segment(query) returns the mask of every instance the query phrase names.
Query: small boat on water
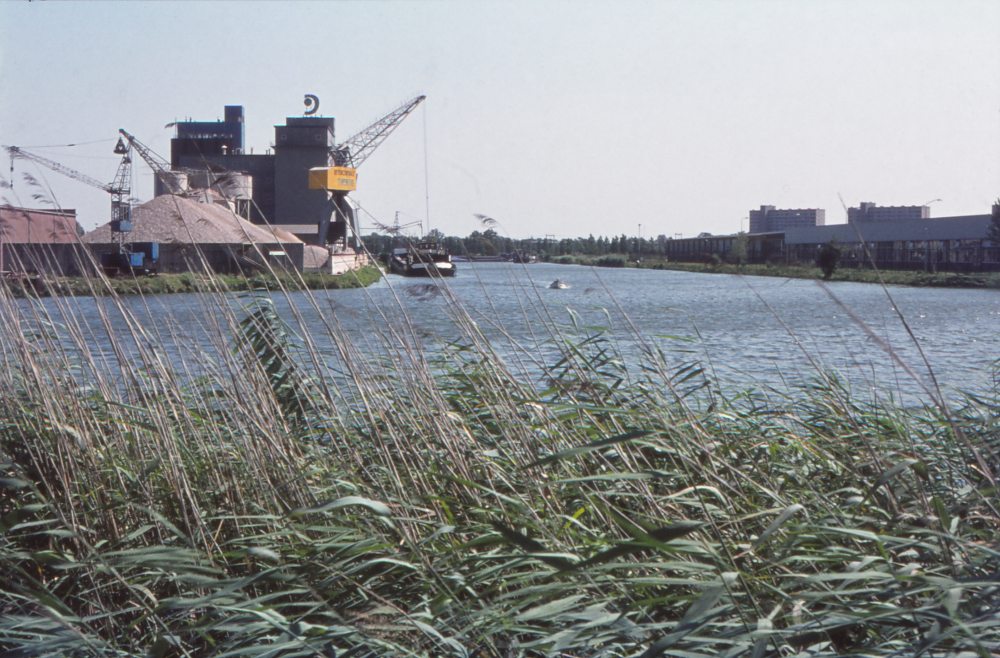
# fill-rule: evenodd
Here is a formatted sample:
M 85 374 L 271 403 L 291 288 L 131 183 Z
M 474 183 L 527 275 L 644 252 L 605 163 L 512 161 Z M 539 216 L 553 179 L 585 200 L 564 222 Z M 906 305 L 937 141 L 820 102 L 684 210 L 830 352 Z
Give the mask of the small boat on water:
M 566 289 L 570 287 L 568 285 L 557 278 L 555 281 L 549 284 L 548 288 L 553 289 Z
M 410 277 L 425 277 L 438 276 L 447 277 L 454 276 L 456 272 L 456 267 L 447 251 L 437 241 L 422 241 L 408 247 L 394 249 L 389 260 L 390 272 Z

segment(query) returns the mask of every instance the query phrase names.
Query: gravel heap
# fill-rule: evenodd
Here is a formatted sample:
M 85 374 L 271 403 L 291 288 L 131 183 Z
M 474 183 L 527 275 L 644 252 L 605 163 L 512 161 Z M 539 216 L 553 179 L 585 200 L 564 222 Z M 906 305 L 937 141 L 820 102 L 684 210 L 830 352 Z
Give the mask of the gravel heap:
M 306 270 L 313 270 L 321 268 L 329 261 L 330 257 L 329 251 L 325 248 L 313 245 L 307 245 L 304 247 L 303 262 L 303 268 Z
M 157 242 L 163 244 L 217 244 L 272 243 L 276 242 L 301 243 L 300 239 L 281 229 L 255 225 L 242 219 L 223 206 L 217 204 L 203 203 L 173 195 L 163 195 L 132 209 L 132 230 L 129 236 L 129 242 Z M 82 241 L 89 243 L 111 243 L 113 240 L 109 222 L 84 235 Z

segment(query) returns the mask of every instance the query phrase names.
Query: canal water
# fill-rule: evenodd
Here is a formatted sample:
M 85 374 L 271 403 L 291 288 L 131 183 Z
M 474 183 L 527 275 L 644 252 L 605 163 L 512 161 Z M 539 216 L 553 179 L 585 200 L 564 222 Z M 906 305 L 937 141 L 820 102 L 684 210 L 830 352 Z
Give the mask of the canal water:
M 822 286 L 813 281 L 634 269 L 593 268 L 550 264 L 461 263 L 458 276 L 441 284 L 391 275 L 366 290 L 315 291 L 319 314 L 303 293 L 273 298 L 281 315 L 299 334 L 310 334 L 323 357 L 334 361 L 340 357 L 329 341 L 329 331 L 345 332 L 360 346 L 372 345 L 371 337 L 410 322 L 409 338 L 431 353 L 462 335 L 454 323 L 456 301 L 503 358 L 514 360 L 540 375 L 540 366 L 558 360 L 558 346 L 550 327 L 559 326 L 565 337 L 574 341 L 603 329 L 625 361 L 637 365 L 645 349 L 660 349 L 670 370 L 696 362 L 715 374 L 725 389 L 764 388 L 788 389 L 816 379 L 817 368 L 837 373 L 858 394 L 890 395 L 913 402 L 927 399 L 920 389 L 932 385 L 931 371 L 942 389 L 980 391 L 994 388 L 1000 341 L 1000 291 L 890 287 L 891 300 L 882 288 L 872 284 L 832 283 Z M 219 300 L 198 295 L 165 295 L 145 299 L 125 298 L 125 304 L 167 353 L 201 351 L 207 357 L 226 347 L 213 323 L 213 307 Z M 115 362 L 97 305 L 110 308 L 106 300 L 80 299 L 70 303 L 84 323 L 89 348 Z M 114 331 L 127 332 L 125 324 L 112 309 L 107 319 Z M 570 287 L 563 289 L 547 288 L 558 277 Z

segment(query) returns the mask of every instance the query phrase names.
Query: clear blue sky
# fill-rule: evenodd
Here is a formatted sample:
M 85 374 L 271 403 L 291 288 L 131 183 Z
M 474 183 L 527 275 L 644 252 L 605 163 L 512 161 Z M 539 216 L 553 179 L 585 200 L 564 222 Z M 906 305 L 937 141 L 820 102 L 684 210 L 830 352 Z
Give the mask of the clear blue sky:
M 681 0 L 670 2 L 129 2 L 0 2 L 0 143 L 28 147 L 110 140 L 73 147 L 33 149 L 102 181 L 111 181 L 119 159 L 111 153 L 118 128 L 124 128 L 167 158 L 172 131 L 163 127 L 176 119 L 216 120 L 227 103 L 245 106 L 249 147 L 265 151 L 273 141 L 273 126 L 302 113 L 307 92 L 321 97 L 321 114 L 336 117 L 338 139 L 346 138 L 419 92 L 428 98 L 360 169 L 356 200 L 382 223 L 425 216 L 425 125 L 431 226 L 459 236 L 478 228 L 475 212 L 495 217 L 506 235 L 571 237 L 592 234 L 665 235 L 734 232 L 750 209 L 766 204 L 787 208 L 826 208 L 828 223 L 846 222 L 838 194 L 849 204 L 918 205 L 934 199 L 931 216 L 986 213 L 1000 192 L 1000 1 Z M 34 205 L 20 172 L 44 173 L 62 207 L 76 207 L 86 230 L 109 220 L 109 195 L 23 162 L 16 164 L 14 200 Z M 136 167 L 136 196 L 152 198 L 152 175 L 144 165 Z M 9 177 L 6 156 L 1 155 L 0 175 Z

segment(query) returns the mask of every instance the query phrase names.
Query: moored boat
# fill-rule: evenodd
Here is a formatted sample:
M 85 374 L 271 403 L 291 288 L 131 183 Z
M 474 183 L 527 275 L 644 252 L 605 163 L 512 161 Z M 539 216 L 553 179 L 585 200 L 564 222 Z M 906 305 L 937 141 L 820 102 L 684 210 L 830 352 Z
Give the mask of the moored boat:
M 447 251 L 437 241 L 422 241 L 408 247 L 395 249 L 390 257 L 390 271 L 395 274 L 412 277 L 425 277 L 438 276 L 447 277 L 454 276 L 456 272 L 456 267 Z

